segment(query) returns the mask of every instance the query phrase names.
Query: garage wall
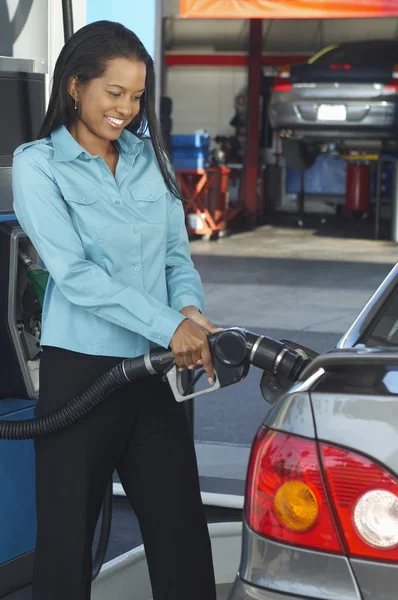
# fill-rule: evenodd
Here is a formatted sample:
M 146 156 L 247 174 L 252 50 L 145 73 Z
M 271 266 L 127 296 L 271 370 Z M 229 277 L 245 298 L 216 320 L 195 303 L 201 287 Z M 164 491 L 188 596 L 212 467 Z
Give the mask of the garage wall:
M 198 129 L 205 129 L 214 136 L 218 134 L 225 135 L 232 135 L 235 130 L 228 125 L 235 113 L 234 106 L 235 97 L 247 83 L 247 68 L 243 67 L 168 67 L 165 84 L 166 94 L 173 99 L 173 134 L 188 134 Z

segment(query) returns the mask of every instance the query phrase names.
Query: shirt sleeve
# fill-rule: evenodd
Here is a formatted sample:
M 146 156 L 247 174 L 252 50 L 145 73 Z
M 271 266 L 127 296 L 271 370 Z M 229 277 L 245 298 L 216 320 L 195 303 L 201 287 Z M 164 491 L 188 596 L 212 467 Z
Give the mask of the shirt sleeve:
M 199 274 L 195 268 L 191 258 L 189 244 L 188 236 L 185 224 L 185 216 L 182 202 L 170 194 L 168 194 L 169 198 L 168 217 L 168 228 L 166 262 L 166 272 L 169 300 L 170 306 L 177 311 L 189 305 L 196 306 L 199 310 L 203 312 L 204 304 L 204 293 L 202 283 Z
M 111 276 L 98 265 L 86 258 L 83 246 L 70 217 L 67 206 L 56 183 L 46 169 L 46 160 L 28 156 L 28 152 L 22 152 L 14 157 L 12 179 L 15 213 L 22 227 L 34 245 L 59 290 L 70 302 L 83 308 L 99 317 L 135 332 L 155 343 L 167 348 L 175 331 L 184 318 L 176 309 L 165 305 L 147 293 L 125 285 Z

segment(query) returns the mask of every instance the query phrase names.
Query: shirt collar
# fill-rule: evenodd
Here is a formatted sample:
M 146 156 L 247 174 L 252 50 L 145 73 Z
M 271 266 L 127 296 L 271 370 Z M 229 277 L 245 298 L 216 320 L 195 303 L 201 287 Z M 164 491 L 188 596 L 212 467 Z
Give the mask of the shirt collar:
M 65 125 L 61 125 L 51 133 L 51 137 L 54 150 L 54 160 L 57 161 L 67 162 L 72 160 L 83 154 L 90 158 L 94 157 L 80 145 L 69 132 Z M 144 143 L 142 139 L 139 138 L 127 130 L 123 130 L 118 140 L 118 146 L 121 153 L 123 155 L 135 156 L 138 152 L 140 152 Z

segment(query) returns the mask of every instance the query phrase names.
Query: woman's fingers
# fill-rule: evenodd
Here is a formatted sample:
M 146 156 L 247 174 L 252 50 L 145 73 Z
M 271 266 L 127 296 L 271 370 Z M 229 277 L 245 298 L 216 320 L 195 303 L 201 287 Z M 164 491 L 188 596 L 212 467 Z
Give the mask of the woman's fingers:
M 202 356 L 201 356 L 203 363 L 203 365 L 206 371 L 206 375 L 210 384 L 214 384 L 214 371 L 212 363 L 212 359 L 209 347 L 207 340 L 206 339 L 206 344 L 204 346 L 202 350 Z
M 185 319 L 178 327 L 171 340 L 171 346 L 176 362 L 177 367 L 195 368 L 202 363 L 204 365 L 208 379 L 214 379 L 214 374 L 209 346 L 206 333 L 201 328 Z

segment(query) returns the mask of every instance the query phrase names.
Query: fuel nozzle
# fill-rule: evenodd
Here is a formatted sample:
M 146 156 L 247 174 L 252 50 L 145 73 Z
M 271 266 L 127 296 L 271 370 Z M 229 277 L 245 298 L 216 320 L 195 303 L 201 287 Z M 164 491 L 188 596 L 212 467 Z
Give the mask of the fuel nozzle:
M 203 395 L 242 381 L 246 376 L 251 365 L 255 366 L 292 382 L 296 381 L 302 369 L 306 364 L 306 360 L 302 355 L 280 342 L 268 337 L 258 335 L 237 327 L 233 327 L 221 331 L 209 336 L 208 340 L 212 358 L 215 375 L 215 382 L 211 387 L 192 393 L 183 389 L 181 374 L 176 367 L 173 354 L 170 350 L 158 349 L 153 349 L 145 356 L 123 361 L 123 369 L 126 379 L 130 381 L 142 376 L 151 375 L 157 375 L 166 376 L 177 401 L 183 401 Z M 197 376 L 198 380 L 203 370 Z
M 209 342 L 212 349 L 212 353 L 216 361 L 229 368 L 238 368 L 246 363 L 285 378 L 291 381 L 296 381 L 307 361 L 303 355 L 287 347 L 284 343 L 268 337 L 258 335 L 240 328 L 231 328 L 209 337 Z
M 250 356 L 250 362 L 252 365 L 281 377 L 285 378 L 291 381 L 296 381 L 301 371 L 307 363 L 306 359 L 302 354 L 287 347 L 284 343 L 265 336 L 259 336 L 250 332 L 246 332 L 247 345 Z

